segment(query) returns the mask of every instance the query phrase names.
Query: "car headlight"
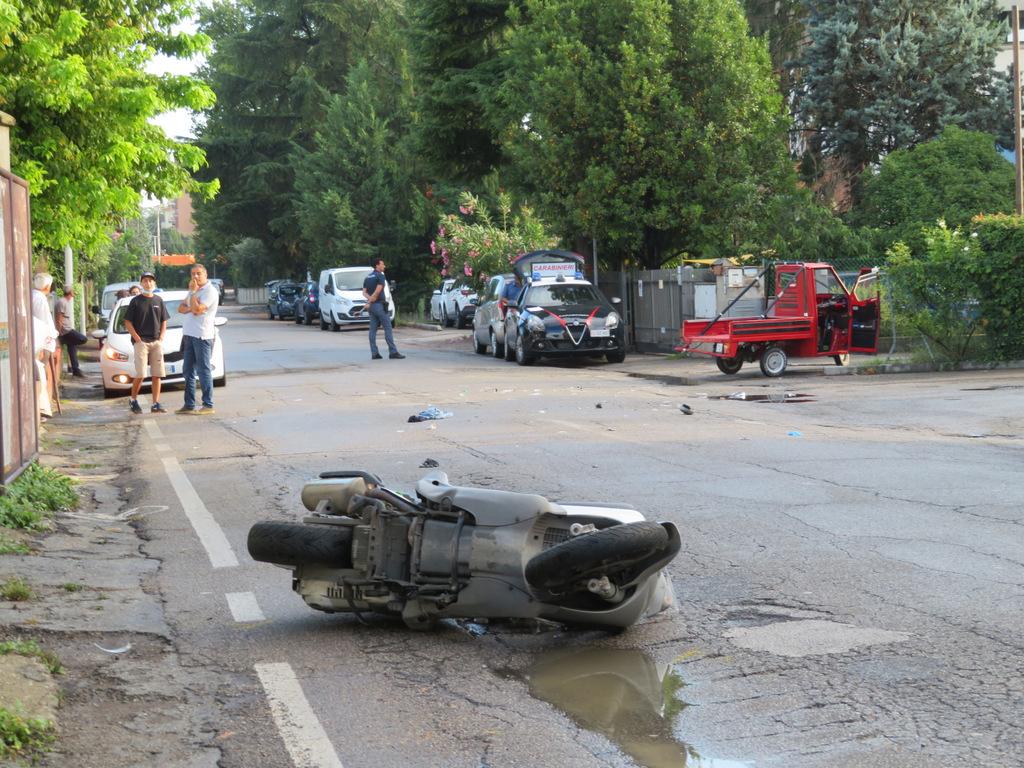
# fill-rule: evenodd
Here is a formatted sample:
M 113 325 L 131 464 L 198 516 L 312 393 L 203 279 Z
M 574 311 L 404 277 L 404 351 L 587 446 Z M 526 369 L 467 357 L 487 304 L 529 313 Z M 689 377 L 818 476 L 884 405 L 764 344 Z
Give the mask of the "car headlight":
M 541 333 L 545 331 L 545 324 L 538 316 L 530 315 L 527 319 L 526 324 L 527 330 L 532 332 Z
M 129 360 L 129 356 L 126 354 L 118 351 L 109 345 L 105 345 L 103 353 L 106 358 L 113 361 L 126 362 Z
M 620 317 L 615 311 L 611 311 L 608 315 L 605 320 L 605 329 L 612 330 L 617 328 L 620 322 Z

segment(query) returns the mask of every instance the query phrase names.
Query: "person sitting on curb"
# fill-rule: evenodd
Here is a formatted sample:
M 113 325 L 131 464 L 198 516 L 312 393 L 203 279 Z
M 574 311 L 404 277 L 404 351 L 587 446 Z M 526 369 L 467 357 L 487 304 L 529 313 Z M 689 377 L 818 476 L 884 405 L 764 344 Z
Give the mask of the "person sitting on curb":
M 141 275 L 142 292 L 130 301 L 125 316 L 125 325 L 133 341 L 135 365 L 136 369 L 131 391 L 130 406 L 132 413 L 141 414 L 143 410 L 137 400 L 145 375 L 147 363 L 151 372 L 152 413 L 167 413 L 160 403 L 161 380 L 165 375 L 164 359 L 162 345 L 169 316 L 162 298 L 154 294 L 156 283 L 155 275 L 149 271 Z

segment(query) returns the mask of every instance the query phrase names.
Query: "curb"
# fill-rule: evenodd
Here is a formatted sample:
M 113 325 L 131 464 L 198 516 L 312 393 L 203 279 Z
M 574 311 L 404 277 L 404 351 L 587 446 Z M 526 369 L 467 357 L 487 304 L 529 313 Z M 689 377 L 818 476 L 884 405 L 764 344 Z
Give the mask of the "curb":
M 1024 369 L 1024 360 L 1000 362 L 980 362 L 966 361 L 958 363 L 897 363 L 872 366 L 855 366 L 828 368 L 823 369 L 825 376 L 854 375 L 873 375 L 941 372 L 983 371 L 998 370 L 1017 370 Z
M 416 322 L 406 323 L 407 327 L 411 327 L 423 330 L 432 331 L 441 331 L 443 330 L 442 326 L 433 324 Z

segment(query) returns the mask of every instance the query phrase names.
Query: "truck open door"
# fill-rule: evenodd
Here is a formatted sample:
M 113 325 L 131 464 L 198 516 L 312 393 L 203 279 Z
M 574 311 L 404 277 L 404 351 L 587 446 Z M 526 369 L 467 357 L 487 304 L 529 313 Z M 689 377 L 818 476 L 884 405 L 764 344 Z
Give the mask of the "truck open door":
M 850 308 L 849 351 L 860 353 L 877 353 L 880 325 L 879 273 L 877 268 L 866 268 L 861 270 L 857 280 L 850 294 Z

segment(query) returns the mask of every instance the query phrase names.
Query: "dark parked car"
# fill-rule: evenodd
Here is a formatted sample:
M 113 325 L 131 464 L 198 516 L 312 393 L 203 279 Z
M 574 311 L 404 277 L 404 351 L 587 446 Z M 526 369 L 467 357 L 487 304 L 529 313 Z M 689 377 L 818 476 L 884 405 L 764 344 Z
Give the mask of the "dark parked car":
M 289 281 L 281 281 L 270 286 L 268 290 L 268 315 L 270 319 L 284 319 L 293 316 L 295 309 L 295 301 L 303 287 L 299 284 Z
M 314 318 L 319 317 L 319 287 L 317 281 L 308 281 L 302 285 L 296 297 L 293 309 L 296 324 L 311 325 Z

